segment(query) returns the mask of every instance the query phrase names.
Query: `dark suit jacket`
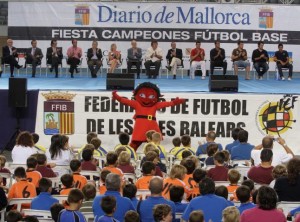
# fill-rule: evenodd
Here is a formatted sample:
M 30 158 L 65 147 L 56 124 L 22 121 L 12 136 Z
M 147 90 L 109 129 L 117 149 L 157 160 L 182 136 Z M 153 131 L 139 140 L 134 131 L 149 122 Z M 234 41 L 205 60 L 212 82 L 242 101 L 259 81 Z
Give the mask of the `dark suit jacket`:
M 93 49 L 91 48 L 89 48 L 87 52 L 87 57 L 89 62 L 93 56 Z M 102 56 L 102 52 L 100 48 L 97 48 L 96 53 L 97 58 L 100 60 L 101 59 L 103 55 Z
M 5 61 L 2 61 L 3 63 L 7 60 L 10 55 L 10 51 L 8 46 L 4 46 L 3 45 L 2 50 L 3 60 Z M 15 57 L 19 56 L 18 55 L 17 52 L 13 53 L 14 58 Z M 14 50 L 17 48 L 13 47 L 12 46 L 12 50 Z
M 35 52 L 34 57 L 36 57 L 39 62 L 42 60 L 43 56 L 42 50 L 40 48 L 36 48 Z M 31 51 L 32 53 L 32 46 L 30 49 L 29 47 L 26 51 L 26 61 L 27 63 L 27 59 L 32 57 Z
M 50 48 L 47 48 L 46 58 L 47 62 L 47 64 L 52 64 L 52 58 L 53 54 L 52 56 L 53 51 L 52 47 L 48 47 Z M 59 63 L 61 63 L 61 61 L 63 58 L 62 49 L 61 47 L 57 47 L 57 54 L 60 61 Z
M 180 49 L 176 48 L 176 58 L 179 58 L 181 61 L 182 64 L 182 49 Z M 173 49 L 169 49 L 167 54 L 166 59 L 169 60 L 169 65 L 171 62 L 173 57 L 171 56 Z
M 142 56 L 142 52 L 141 48 L 137 48 L 137 54 L 134 55 L 133 52 L 133 48 L 129 48 L 127 51 L 127 59 L 130 60 L 141 60 Z

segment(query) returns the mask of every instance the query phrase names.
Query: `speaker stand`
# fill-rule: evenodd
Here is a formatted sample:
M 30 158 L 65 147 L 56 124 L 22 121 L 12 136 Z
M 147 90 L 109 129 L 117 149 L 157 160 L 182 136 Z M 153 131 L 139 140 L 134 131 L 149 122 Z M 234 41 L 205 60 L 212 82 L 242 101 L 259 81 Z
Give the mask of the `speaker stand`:
M 13 147 L 14 148 L 16 141 L 16 139 L 20 133 L 21 132 L 20 127 L 21 108 L 20 107 L 16 107 L 15 109 L 16 113 L 16 126 L 15 130 L 11 136 L 9 140 L 5 146 L 1 151 L 2 154 L 4 150 L 12 151 Z

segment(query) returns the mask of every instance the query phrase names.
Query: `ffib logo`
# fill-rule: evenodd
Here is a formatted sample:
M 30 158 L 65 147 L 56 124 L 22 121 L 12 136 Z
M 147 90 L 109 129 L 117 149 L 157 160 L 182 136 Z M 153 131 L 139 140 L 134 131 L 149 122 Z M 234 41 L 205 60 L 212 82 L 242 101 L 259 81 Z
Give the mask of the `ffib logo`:
M 77 5 L 75 8 L 75 25 L 89 25 L 90 17 L 90 9 L 88 5 Z
M 268 28 L 273 28 L 274 13 L 273 13 L 272 9 L 268 8 L 264 8 L 260 10 L 259 15 L 259 28 L 270 29 Z

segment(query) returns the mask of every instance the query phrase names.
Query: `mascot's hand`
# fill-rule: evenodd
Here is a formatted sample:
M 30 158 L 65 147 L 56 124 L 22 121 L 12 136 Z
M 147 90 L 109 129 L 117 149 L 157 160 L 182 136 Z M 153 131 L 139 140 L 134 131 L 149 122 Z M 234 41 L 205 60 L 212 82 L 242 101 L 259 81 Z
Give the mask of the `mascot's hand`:
M 174 104 L 177 105 L 184 103 L 186 100 L 187 99 L 183 99 L 176 97 L 173 101 Z
M 117 92 L 115 89 L 112 93 L 112 95 L 113 99 L 117 100 L 121 98 L 117 93 Z

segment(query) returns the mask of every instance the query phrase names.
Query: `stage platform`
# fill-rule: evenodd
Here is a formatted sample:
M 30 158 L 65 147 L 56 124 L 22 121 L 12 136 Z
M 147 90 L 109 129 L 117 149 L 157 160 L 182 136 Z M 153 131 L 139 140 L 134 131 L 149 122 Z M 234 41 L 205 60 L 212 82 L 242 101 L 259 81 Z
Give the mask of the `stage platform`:
M 71 79 L 69 75 L 64 74 L 58 78 L 54 78 L 54 74 L 50 74 L 46 77 L 44 72 L 41 76 L 38 73 L 36 78 L 31 78 L 31 75 L 27 74 L 28 82 L 28 90 L 32 90 L 36 89 L 43 90 L 81 90 L 106 91 L 106 74 L 99 75 L 98 78 L 93 79 L 85 74 L 81 76 L 79 74 L 75 75 L 75 78 Z M 251 80 L 245 80 L 243 75 L 239 76 L 239 93 L 277 94 L 300 94 L 300 82 L 299 73 L 294 73 L 294 77 L 292 81 L 279 81 L 274 79 L 274 74 L 270 74 L 268 80 L 266 77 L 262 80 L 254 80 L 253 75 Z M 164 74 L 161 78 L 155 79 L 149 79 L 143 74 L 140 79 L 136 79 L 135 83 L 136 87 L 140 83 L 147 81 L 153 82 L 159 86 L 162 92 L 192 92 L 199 93 L 203 92 L 208 93 L 209 91 L 208 87 L 209 77 L 202 81 L 198 75 L 195 80 L 191 80 L 187 75 L 182 78 L 180 74 L 175 81 L 169 76 L 168 80 Z M 3 74 L 0 80 L 0 89 L 8 89 L 8 84 L 9 74 Z M 16 73 L 15 78 L 20 78 L 27 77 L 23 74 L 17 75 Z

